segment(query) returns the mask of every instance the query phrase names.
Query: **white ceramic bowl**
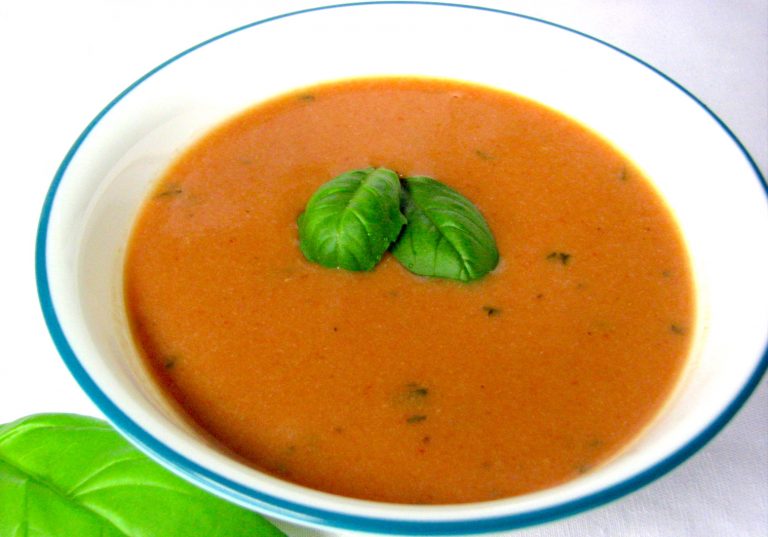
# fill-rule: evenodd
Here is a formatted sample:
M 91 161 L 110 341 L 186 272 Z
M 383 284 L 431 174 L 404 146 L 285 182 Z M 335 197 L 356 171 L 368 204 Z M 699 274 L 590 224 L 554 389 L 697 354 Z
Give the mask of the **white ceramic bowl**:
M 62 163 L 46 200 L 39 228 L 37 255 L 39 294 L 50 332 L 73 375 L 110 421 L 140 448 L 172 470 L 204 488 L 247 507 L 296 523 L 341 529 L 400 534 L 463 534 L 503 530 L 563 517 L 617 498 L 660 476 L 691 455 L 721 429 L 748 397 L 766 368 L 765 348 L 768 337 L 768 212 L 765 183 L 747 153 L 722 122 L 679 85 L 641 61 L 601 41 L 551 23 L 489 9 L 450 5 L 369 3 L 308 10 L 261 21 L 213 38 L 163 63 L 117 96 L 86 128 Z M 333 79 L 382 74 L 425 75 L 478 82 L 525 95 L 567 114 L 606 137 L 646 172 L 675 213 L 693 260 L 700 317 L 691 361 L 675 394 L 645 433 L 612 462 L 574 481 L 544 491 L 504 500 L 456 506 L 405 506 L 348 499 L 293 485 L 238 464 L 198 437 L 172 411 L 141 368 L 128 331 L 121 290 L 122 265 L 128 233 L 141 202 L 160 172 L 190 143 L 216 123 L 251 104 L 287 90 Z

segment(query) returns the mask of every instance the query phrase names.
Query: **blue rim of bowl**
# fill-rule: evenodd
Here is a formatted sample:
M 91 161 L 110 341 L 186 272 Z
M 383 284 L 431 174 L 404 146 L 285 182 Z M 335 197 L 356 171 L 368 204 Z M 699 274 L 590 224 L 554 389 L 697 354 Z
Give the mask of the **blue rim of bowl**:
M 270 516 L 299 523 L 331 528 L 404 535 L 461 535 L 504 531 L 557 520 L 600 506 L 639 489 L 672 470 L 708 443 L 733 417 L 751 395 L 768 367 L 768 341 L 756 368 L 734 399 L 707 427 L 681 448 L 653 466 L 622 482 L 593 494 L 557 505 L 528 512 L 490 517 L 447 521 L 426 521 L 378 518 L 354 515 L 306 506 L 272 496 L 230 480 L 193 462 L 156 439 L 115 405 L 88 374 L 74 353 L 62 329 L 52 302 L 47 272 L 46 248 L 50 213 L 60 183 L 71 161 L 91 131 L 112 108 L 144 81 L 175 61 L 208 44 L 238 32 L 274 21 L 317 11 L 371 5 L 415 5 L 476 10 L 525 19 L 570 32 L 605 46 L 640 64 L 676 87 L 700 106 L 726 132 L 748 161 L 767 197 L 768 186 L 758 167 L 744 146 L 722 120 L 688 90 L 653 66 L 617 47 L 590 35 L 556 23 L 517 13 L 486 7 L 454 3 L 415 1 L 371 1 L 320 6 L 274 16 L 239 27 L 204 41 L 163 62 L 130 85 L 107 105 L 87 126 L 67 153 L 55 175 L 43 205 L 36 238 L 35 266 L 39 300 L 49 332 L 64 362 L 80 386 L 116 428 L 144 451 L 170 469 L 192 481 L 208 491 Z

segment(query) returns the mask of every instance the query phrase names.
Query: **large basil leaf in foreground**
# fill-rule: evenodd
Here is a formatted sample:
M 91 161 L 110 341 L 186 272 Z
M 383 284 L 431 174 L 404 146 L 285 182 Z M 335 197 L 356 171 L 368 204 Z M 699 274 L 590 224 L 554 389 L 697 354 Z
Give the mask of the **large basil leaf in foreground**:
M 453 279 L 466 282 L 480 278 L 495 268 L 498 263 L 499 255 L 494 238 L 482 214 L 468 199 L 449 187 L 431 178 L 418 176 L 406 179 L 403 194 L 403 207 L 408 223 L 392 250 L 393 255 L 410 271 L 423 276 Z
M 0 537 L 73 537 L 183 537 L 200 536 L 211 537 L 278 536 L 284 534 L 261 517 L 209 494 L 185 482 L 149 459 L 128 443 L 107 424 L 94 418 L 65 414 L 45 414 L 24 418 L 0 427 Z
M 322 185 L 309 200 L 305 211 L 298 219 L 300 247 L 306 258 L 327 267 L 359 271 L 373 269 L 392 242 L 396 239 L 405 220 L 400 210 L 400 180 L 395 172 L 382 168 L 373 168 L 347 172 Z

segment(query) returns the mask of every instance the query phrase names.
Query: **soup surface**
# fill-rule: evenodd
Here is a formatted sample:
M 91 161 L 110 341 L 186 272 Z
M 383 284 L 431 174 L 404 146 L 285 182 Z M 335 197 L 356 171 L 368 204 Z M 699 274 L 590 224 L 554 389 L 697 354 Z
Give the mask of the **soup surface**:
M 457 82 L 406 78 L 342 81 L 287 94 L 244 112 L 207 135 L 176 161 L 147 202 L 134 229 L 125 266 L 125 294 L 134 336 L 157 380 L 193 421 L 248 463 L 299 484 L 357 498 L 406 503 L 452 503 L 488 500 L 530 492 L 575 478 L 614 455 L 649 422 L 668 396 L 684 364 L 694 323 L 694 293 L 685 250 L 673 219 L 648 182 L 620 153 L 584 127 L 536 103 L 498 91 Z M 501 264 L 482 280 L 468 284 L 413 276 L 388 253 L 371 273 L 328 269 L 306 261 L 298 246 L 296 219 L 315 189 L 341 172 L 371 166 L 386 166 L 403 175 L 429 175 L 461 192 L 481 210 L 496 238 Z

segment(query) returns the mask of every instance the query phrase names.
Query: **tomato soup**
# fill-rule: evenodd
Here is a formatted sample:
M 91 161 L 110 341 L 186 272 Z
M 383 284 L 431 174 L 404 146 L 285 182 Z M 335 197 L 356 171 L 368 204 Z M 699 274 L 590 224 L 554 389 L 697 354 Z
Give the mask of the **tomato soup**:
M 523 494 L 574 479 L 615 455 L 643 430 L 664 403 L 684 367 L 694 326 L 695 296 L 686 251 L 673 217 L 642 173 L 607 142 L 574 121 L 529 100 L 487 88 L 451 81 L 411 78 L 383 78 L 330 83 L 287 94 L 246 111 L 212 131 L 181 156 L 160 180 L 135 225 L 125 264 L 125 298 L 135 340 L 159 384 L 191 420 L 247 464 L 302 485 L 345 496 L 398 503 L 439 504 L 482 501 Z M 459 191 L 480 209 L 497 241 L 500 264 L 481 280 L 468 283 L 420 277 L 408 272 L 388 253 L 371 272 L 353 272 L 326 268 L 306 261 L 298 246 L 297 218 L 316 188 L 344 171 L 382 165 L 404 176 L 428 175 Z

